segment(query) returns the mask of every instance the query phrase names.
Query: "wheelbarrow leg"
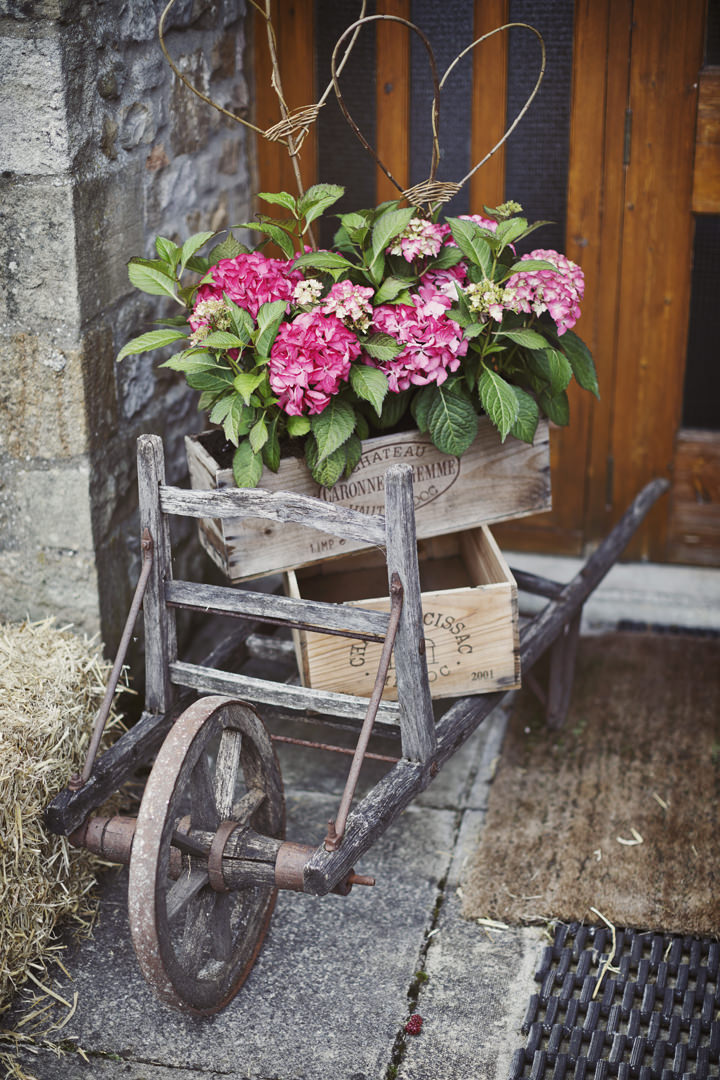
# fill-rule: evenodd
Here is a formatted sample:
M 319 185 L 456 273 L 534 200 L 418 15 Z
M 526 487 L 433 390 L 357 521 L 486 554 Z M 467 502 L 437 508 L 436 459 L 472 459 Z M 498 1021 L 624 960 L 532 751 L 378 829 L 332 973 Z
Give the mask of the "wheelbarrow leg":
M 546 711 L 546 721 L 549 728 L 556 729 L 563 726 L 568 712 L 574 679 L 576 657 L 582 613 L 582 605 L 573 618 L 567 622 L 550 649 L 550 667 Z

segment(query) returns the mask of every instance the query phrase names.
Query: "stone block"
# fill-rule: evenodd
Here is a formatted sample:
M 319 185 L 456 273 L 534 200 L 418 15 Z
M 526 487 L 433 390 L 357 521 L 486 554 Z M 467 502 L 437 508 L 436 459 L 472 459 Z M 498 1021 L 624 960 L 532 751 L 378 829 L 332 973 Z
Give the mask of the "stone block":
M 127 261 L 144 250 L 142 170 L 142 164 L 138 162 L 110 176 L 97 176 L 77 183 L 73 193 L 73 213 L 77 231 L 76 244 L 77 250 L 78 300 L 82 322 L 90 320 L 132 290 L 127 275 Z
M 121 118 L 119 141 L 123 149 L 130 150 L 139 145 L 152 143 L 155 135 L 155 124 L 152 109 L 145 102 L 135 102 L 125 109 Z
M 176 78 L 173 84 L 170 101 L 170 114 L 171 118 L 170 141 L 173 154 L 193 154 L 206 146 L 209 132 L 216 123 L 215 110 L 203 102 Z M 203 93 L 208 94 L 209 72 L 207 62 L 202 50 L 198 49 L 193 54 L 179 57 L 176 62 L 178 68 L 191 84 Z
M 15 501 L 18 512 L 19 532 L 28 548 L 35 551 L 73 551 L 92 559 L 94 550 L 91 522 L 89 484 L 90 469 L 85 460 L 64 468 L 52 467 L 48 469 L 19 469 L 15 474 Z
M 63 85 L 62 56 L 59 38 L 47 36 L 32 38 L 8 35 L 0 38 L 0 171 L 26 175 L 46 175 L 64 172 L 69 164 L 69 147 Z
M 54 180 L 22 178 L 0 179 L 0 264 L 7 275 L 5 288 L 0 290 L 0 324 L 6 323 L 6 333 L 16 330 L 38 333 L 49 328 L 56 332 L 76 324 L 78 316 L 76 285 L 75 230 L 71 188 L 69 182 L 58 177 Z
M 61 348 L 49 339 L 29 334 L 18 333 L 0 341 L 0 450 L 17 460 L 31 457 L 44 459 L 67 458 L 87 451 L 87 434 L 81 349 L 77 348 Z
M 96 568 L 92 555 L 68 551 L 0 551 L 0 618 L 5 621 L 21 621 L 26 618 L 35 619 L 55 616 L 65 624 L 69 623 L 78 631 L 93 635 L 100 631 L 100 616 L 98 603 Z

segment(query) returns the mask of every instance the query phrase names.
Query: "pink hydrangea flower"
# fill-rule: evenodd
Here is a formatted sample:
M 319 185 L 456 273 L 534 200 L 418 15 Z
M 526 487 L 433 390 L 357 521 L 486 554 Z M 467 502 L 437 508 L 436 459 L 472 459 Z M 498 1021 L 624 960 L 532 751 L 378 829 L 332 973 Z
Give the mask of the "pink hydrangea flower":
M 402 255 L 408 262 L 412 262 L 419 256 L 435 257 L 443 245 L 444 238 L 448 231 L 448 226 L 436 224 L 421 218 L 413 218 L 387 249 L 388 253 L 394 255 Z
M 351 363 L 361 352 L 358 338 L 334 315 L 325 315 L 316 309 L 299 315 L 291 322 L 282 323 L 270 351 L 269 380 L 273 392 L 277 395 L 280 408 L 289 415 L 312 415 L 321 413 L 340 389 L 342 382 L 348 380 Z
M 520 258 L 524 260 L 544 260 L 556 266 L 558 270 L 539 270 L 515 273 L 507 282 L 503 302 L 505 308 L 517 312 L 533 313 L 538 316 L 547 311 L 556 324 L 559 336 L 571 328 L 580 316 L 580 303 L 584 294 L 584 274 L 579 266 L 554 250 L 538 249 Z
M 405 348 L 390 361 L 377 361 L 365 356 L 365 362 L 384 371 L 392 391 L 397 392 L 408 389 L 412 385 L 422 386 L 433 382 L 439 385 L 446 381 L 449 373 L 457 370 L 461 359 L 467 352 L 468 342 L 464 340 L 460 326 L 444 314 L 432 314 L 441 294 L 436 293 L 430 301 L 422 301 L 415 307 L 407 305 L 381 305 L 375 309 L 373 324 L 375 329 L 392 336 Z
M 362 332 L 366 331 L 370 323 L 373 309 L 369 301 L 374 294 L 373 288 L 356 285 L 346 280 L 333 285 L 320 308 L 321 312 L 325 314 L 333 314 L 347 325 Z
M 196 305 L 210 299 L 221 299 L 224 292 L 239 306 L 249 312 L 255 320 L 261 304 L 278 300 L 291 300 L 295 286 L 303 277 L 302 272 L 291 269 L 292 263 L 287 260 L 269 258 L 258 252 L 241 254 L 231 259 L 220 260 L 210 271 L 213 280 L 197 289 Z M 197 330 L 192 315 L 189 321 L 193 330 Z

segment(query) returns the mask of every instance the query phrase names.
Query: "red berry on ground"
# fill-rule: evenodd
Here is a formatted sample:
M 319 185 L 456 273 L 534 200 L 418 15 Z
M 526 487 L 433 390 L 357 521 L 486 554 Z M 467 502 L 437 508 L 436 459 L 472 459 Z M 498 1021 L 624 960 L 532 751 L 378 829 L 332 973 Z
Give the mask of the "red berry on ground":
M 419 1035 L 423 1024 L 423 1018 L 418 1014 L 413 1014 L 407 1022 L 404 1029 L 407 1034 L 414 1035 Z

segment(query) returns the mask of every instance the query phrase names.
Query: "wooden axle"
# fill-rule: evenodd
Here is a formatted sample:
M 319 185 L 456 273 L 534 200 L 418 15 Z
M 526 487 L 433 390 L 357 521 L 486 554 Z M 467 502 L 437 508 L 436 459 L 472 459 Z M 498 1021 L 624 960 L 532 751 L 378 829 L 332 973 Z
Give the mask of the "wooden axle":
M 261 885 L 268 885 L 291 891 L 304 891 L 304 867 L 316 849 L 312 846 L 263 836 L 249 827 L 235 822 L 223 822 L 216 832 L 189 829 L 187 819 L 180 822 L 171 842 L 171 876 L 177 878 L 187 869 L 207 867 L 210 884 L 217 891 L 239 890 Z M 108 861 L 124 865 L 130 865 L 137 818 L 116 815 L 110 817 L 90 816 L 83 826 L 67 837 L 73 846 L 86 849 Z M 376 880 L 351 870 L 331 891 L 346 896 L 354 885 L 374 885 Z

